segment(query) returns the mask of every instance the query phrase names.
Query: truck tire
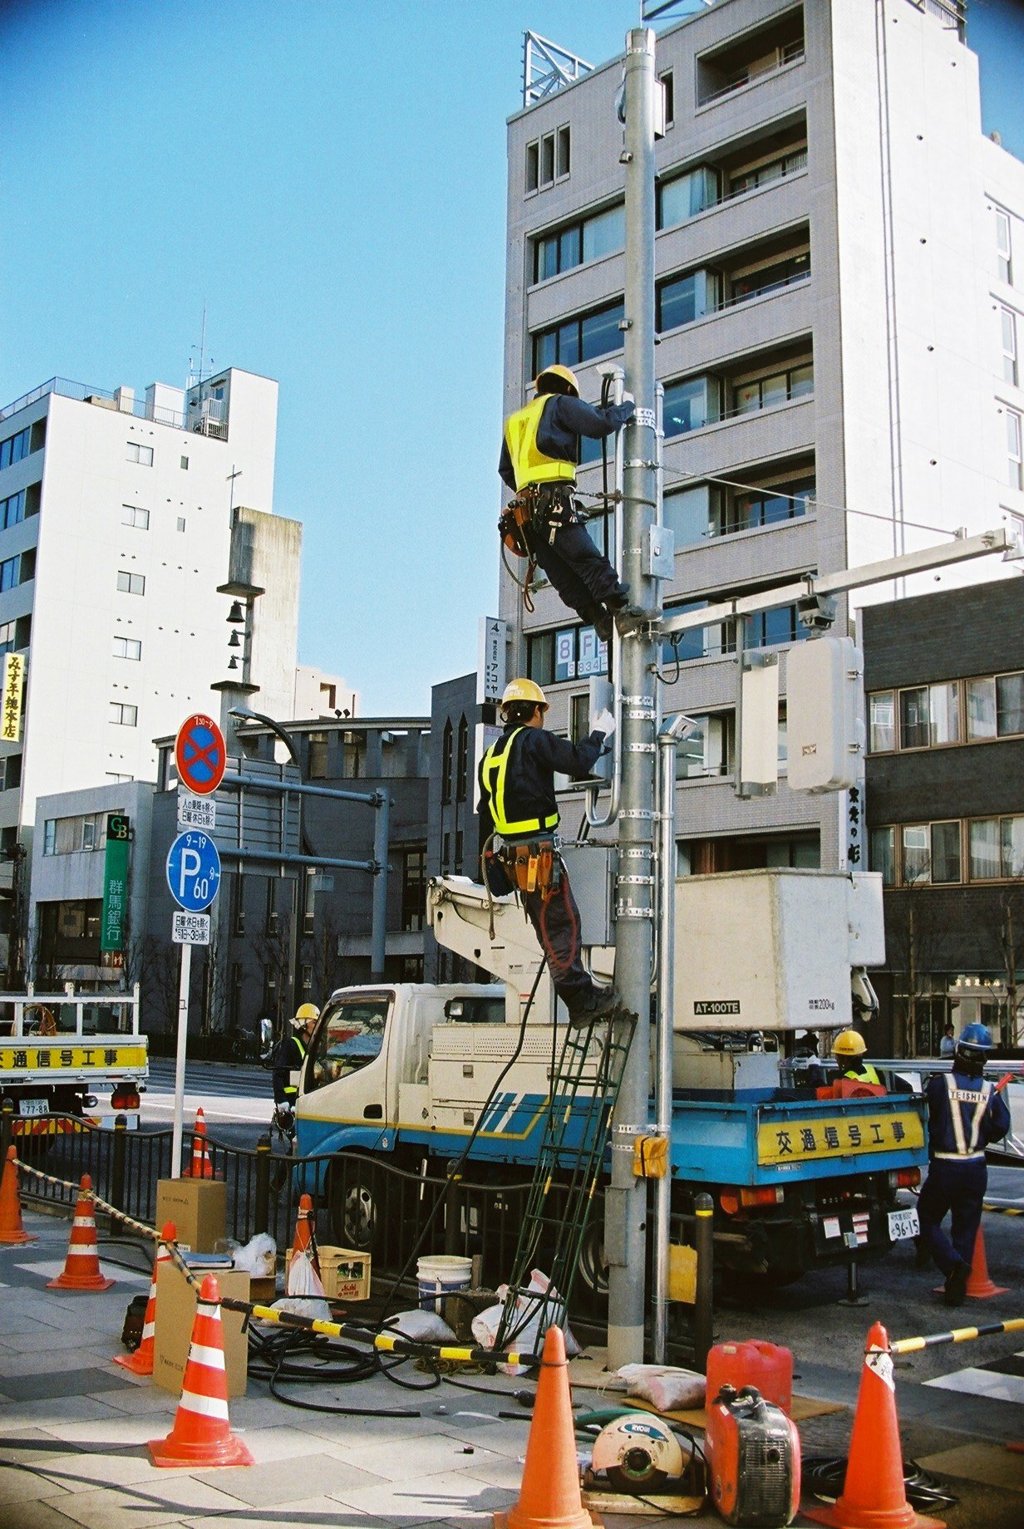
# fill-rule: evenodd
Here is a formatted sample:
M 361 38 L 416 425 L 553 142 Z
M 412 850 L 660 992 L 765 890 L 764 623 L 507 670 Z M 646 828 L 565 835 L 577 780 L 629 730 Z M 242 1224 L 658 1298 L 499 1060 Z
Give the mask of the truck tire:
M 331 1172 L 328 1189 L 329 1213 L 333 1240 L 339 1246 L 362 1252 L 372 1252 L 378 1236 L 379 1222 L 376 1196 L 370 1175 L 362 1175 L 352 1167 L 347 1174 L 342 1166 Z

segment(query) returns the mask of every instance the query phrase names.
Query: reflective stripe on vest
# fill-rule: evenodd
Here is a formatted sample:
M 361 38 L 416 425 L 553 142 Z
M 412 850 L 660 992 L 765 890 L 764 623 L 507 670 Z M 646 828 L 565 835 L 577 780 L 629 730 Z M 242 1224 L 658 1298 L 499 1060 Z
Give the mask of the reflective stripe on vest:
M 876 1070 L 871 1064 L 864 1063 L 860 1071 L 848 1070 L 842 1075 L 847 1079 L 881 1086 L 881 1080 Z
M 507 768 L 513 739 L 525 729 L 519 727 L 498 740 L 486 751 L 481 766 L 481 781 L 483 789 L 489 800 L 495 831 L 503 838 L 515 835 L 533 833 L 556 828 L 559 819 L 557 810 L 543 819 L 535 818 L 510 823 L 505 816 L 505 791 Z
M 981 1125 L 992 1090 L 992 1084 L 983 1080 L 978 1090 L 963 1090 L 958 1087 L 953 1073 L 946 1073 L 945 1078 L 952 1127 L 958 1156 L 965 1157 L 982 1155 L 979 1150 Z M 961 1104 L 972 1105 L 969 1140 L 965 1131 Z M 945 1157 L 951 1154 L 934 1154 Z
M 306 1049 L 296 1033 L 292 1038 L 300 1053 L 300 1061 L 298 1069 L 290 1070 L 288 1084 L 283 1091 L 287 1094 L 297 1094 L 301 1076 L 302 1063 L 305 1061 Z
M 550 457 L 541 452 L 537 445 L 537 434 L 544 408 L 552 395 L 540 395 L 508 418 L 505 425 L 505 440 L 512 463 L 517 491 L 528 485 L 562 481 L 571 483 L 575 481 L 576 468 L 574 463 Z

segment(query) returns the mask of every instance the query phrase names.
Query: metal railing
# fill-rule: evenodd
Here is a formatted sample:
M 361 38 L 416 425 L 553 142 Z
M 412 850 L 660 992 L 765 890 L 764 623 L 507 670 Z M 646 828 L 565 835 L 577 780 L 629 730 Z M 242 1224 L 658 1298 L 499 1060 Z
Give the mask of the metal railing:
M 78 401 L 101 400 L 103 406 L 109 405 L 112 411 L 181 429 L 185 428 L 186 414 L 134 397 L 130 405 L 119 403 L 114 392 L 58 377 L 54 377 L 0 410 L 0 422 L 52 393 Z

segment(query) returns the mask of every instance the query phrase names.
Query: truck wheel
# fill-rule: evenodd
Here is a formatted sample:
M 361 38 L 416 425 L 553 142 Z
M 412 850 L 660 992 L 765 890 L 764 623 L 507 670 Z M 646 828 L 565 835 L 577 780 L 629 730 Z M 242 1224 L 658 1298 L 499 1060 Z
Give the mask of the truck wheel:
M 375 1199 L 369 1184 L 356 1178 L 332 1175 L 330 1191 L 330 1214 L 333 1239 L 338 1245 L 360 1252 L 372 1251 L 378 1228 L 378 1213 Z
M 586 1289 L 596 1296 L 607 1297 L 609 1284 L 608 1271 L 608 1263 L 605 1254 L 603 1221 L 594 1220 L 588 1227 L 580 1251 L 578 1270 L 579 1278 Z

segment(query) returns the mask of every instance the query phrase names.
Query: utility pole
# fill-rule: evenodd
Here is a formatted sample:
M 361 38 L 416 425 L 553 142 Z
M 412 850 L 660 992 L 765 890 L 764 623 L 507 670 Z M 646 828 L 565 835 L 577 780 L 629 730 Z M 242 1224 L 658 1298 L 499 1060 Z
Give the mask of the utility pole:
M 633 1143 L 648 1121 L 650 1088 L 649 1027 L 653 965 L 655 796 L 657 711 L 653 625 L 661 616 L 659 583 L 651 574 L 651 533 L 658 493 L 654 352 L 655 112 L 655 32 L 639 27 L 627 33 L 624 98 L 625 140 L 625 382 L 636 403 L 636 415 L 625 431 L 624 500 L 622 507 L 623 576 L 630 586 L 631 600 L 652 612 L 652 627 L 620 642 L 622 784 L 616 900 L 616 985 L 625 1007 L 640 1016 L 621 1086 L 614 1119 L 611 1180 L 606 1217 L 606 1255 L 609 1261 L 608 1369 L 644 1359 L 645 1269 L 647 1181 L 633 1175 Z

